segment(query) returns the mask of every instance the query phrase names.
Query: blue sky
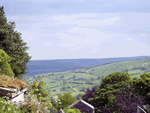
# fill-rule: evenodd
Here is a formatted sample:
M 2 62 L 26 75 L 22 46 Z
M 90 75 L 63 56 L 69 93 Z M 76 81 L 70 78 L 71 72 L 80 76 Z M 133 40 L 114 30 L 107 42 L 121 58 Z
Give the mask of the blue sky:
M 15 21 L 16 25 L 15 30 L 23 34 L 21 36 L 29 48 L 28 52 L 30 56 L 32 56 L 31 60 L 38 60 L 61 59 L 68 59 L 91 58 L 101 58 L 124 57 L 141 56 L 150 55 L 150 0 L 0 0 L 0 6 L 4 6 L 4 10 L 8 21 Z

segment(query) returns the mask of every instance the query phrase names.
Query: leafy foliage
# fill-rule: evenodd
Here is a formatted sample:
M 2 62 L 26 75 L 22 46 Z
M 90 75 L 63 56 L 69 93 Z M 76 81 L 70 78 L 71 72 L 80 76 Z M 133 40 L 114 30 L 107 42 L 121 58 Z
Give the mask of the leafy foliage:
M 39 99 L 41 99 L 49 96 L 48 95 L 49 92 L 42 88 L 47 86 L 44 85 L 44 81 L 42 81 L 42 77 L 40 75 L 39 77 L 39 84 L 37 84 L 36 80 L 32 86 L 34 93 L 37 97 Z
M 26 51 L 27 50 L 30 48 L 25 45 L 28 43 L 23 42 L 23 40 L 21 38 L 21 33 L 20 33 L 16 31 L 14 31 L 15 26 L 15 22 L 11 22 L 7 23 L 7 20 L 5 16 L 4 7 L 0 7 L 0 49 L 1 49 L 6 52 L 9 56 L 13 58 L 9 63 L 13 71 L 14 75 L 14 77 L 16 77 L 20 79 L 22 78 L 22 75 L 27 73 L 26 68 L 27 70 L 26 64 L 31 58 Z M 6 66 L 8 66 L 7 64 Z
M 88 87 L 86 92 L 82 97 L 82 99 L 87 102 L 87 103 L 92 104 L 89 100 L 90 98 L 94 98 L 94 95 L 93 94 L 97 91 L 95 90 L 99 87 L 97 86 L 95 86 L 90 90 Z
M 145 102 L 146 100 L 146 103 L 150 105 L 150 89 L 149 91 L 150 87 L 150 73 L 145 73 L 141 75 L 140 74 L 140 78 L 135 77 L 134 79 L 133 77 L 133 87 L 134 87 L 136 92 L 141 95 L 146 97 Z
M 115 99 L 114 103 L 116 106 L 109 108 L 109 109 L 104 106 L 101 106 L 102 110 L 101 108 L 101 112 L 106 112 L 110 113 L 114 112 L 119 113 L 127 113 L 125 112 L 130 113 L 137 113 L 137 105 L 142 106 L 142 105 L 146 105 L 146 103 L 144 99 L 146 97 L 139 95 L 139 94 L 135 92 L 134 88 L 130 88 L 128 87 L 125 93 L 125 91 L 124 91 L 120 94 L 115 94 L 116 98 L 116 101 Z M 124 84 L 123 86 L 122 84 L 122 88 L 125 88 Z
M 38 84 L 35 80 L 33 86 L 33 87 L 37 88 L 38 86 Z
M 11 76 L 11 77 L 14 76 L 13 70 L 12 69 L 9 63 L 7 62 L 9 62 L 13 59 L 9 56 L 8 55 L 5 51 L 4 51 L 0 49 L 0 70 L 1 68 L 0 74 L 3 74 Z
M 69 93 L 65 93 L 62 95 L 58 95 L 58 106 L 56 107 L 61 108 L 62 108 L 62 109 L 69 106 L 70 105 L 76 101 L 76 100 L 71 94 L 71 92 L 67 92 Z
M 128 87 L 130 87 L 131 82 L 131 78 L 129 74 L 127 73 L 117 72 L 113 72 L 115 73 L 110 74 L 102 79 L 101 84 L 97 89 L 95 93 L 94 94 L 94 98 L 91 98 L 87 101 L 89 101 L 94 105 L 95 109 L 97 112 L 101 110 L 98 110 L 99 107 L 105 105 L 105 107 L 110 108 L 115 106 L 114 101 L 116 98 L 115 94 L 120 93 L 123 91 L 126 91 L 127 86 Z M 121 87 L 123 84 L 125 87 L 125 88 Z

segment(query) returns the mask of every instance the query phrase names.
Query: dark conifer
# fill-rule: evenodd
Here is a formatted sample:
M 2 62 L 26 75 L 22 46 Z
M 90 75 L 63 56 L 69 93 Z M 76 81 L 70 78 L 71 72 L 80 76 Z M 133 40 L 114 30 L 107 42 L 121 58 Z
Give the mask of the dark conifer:
M 23 42 L 23 40 L 21 38 L 21 33 L 20 33 L 16 31 L 14 31 L 15 26 L 15 22 L 11 22 L 7 23 L 7 20 L 5 16 L 4 7 L 2 7 L 4 6 L 0 7 L 0 49 L 4 50 L 10 57 L 15 58 L 10 62 L 9 63 L 12 69 L 14 74 L 16 74 L 13 76 L 19 79 L 22 79 L 22 75 L 28 73 L 26 65 L 29 61 L 31 58 L 31 56 L 29 56 L 29 53 L 25 52 L 30 48 L 25 45 L 28 43 Z

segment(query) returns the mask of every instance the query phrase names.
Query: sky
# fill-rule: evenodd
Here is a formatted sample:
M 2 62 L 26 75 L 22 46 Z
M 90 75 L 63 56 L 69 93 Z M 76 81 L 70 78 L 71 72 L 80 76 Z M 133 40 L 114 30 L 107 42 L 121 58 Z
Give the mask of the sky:
M 105 58 L 124 57 L 145 56 L 150 55 L 150 0 L 0 0 L 0 6 L 4 6 L 5 15 L 7 19 L 7 22 L 11 22 L 15 21 L 16 25 L 15 31 L 22 33 L 21 38 L 22 36 L 23 41 L 27 43 L 29 50 L 25 51 L 32 57 L 30 60 L 72 59 L 95 58 Z

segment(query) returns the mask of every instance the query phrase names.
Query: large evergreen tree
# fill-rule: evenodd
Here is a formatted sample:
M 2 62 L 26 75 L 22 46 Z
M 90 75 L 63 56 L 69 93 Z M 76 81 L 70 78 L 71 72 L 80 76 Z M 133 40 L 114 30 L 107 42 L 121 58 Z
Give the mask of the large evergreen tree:
M 14 31 L 15 26 L 15 22 L 11 22 L 7 23 L 7 18 L 5 16 L 4 7 L 2 7 L 4 6 L 0 7 L 0 49 L 4 50 L 9 56 L 13 58 L 14 59 L 10 61 L 12 62 L 9 62 L 10 65 L 12 69 L 14 74 L 16 74 L 13 76 L 19 78 L 17 79 L 22 79 L 22 75 L 28 73 L 27 69 L 29 69 L 26 67 L 27 61 L 28 63 L 31 58 L 31 56 L 29 56 L 29 53 L 25 52 L 30 48 L 25 45 L 28 43 L 23 42 L 23 40 L 21 38 L 21 33 L 20 33 L 16 31 Z

